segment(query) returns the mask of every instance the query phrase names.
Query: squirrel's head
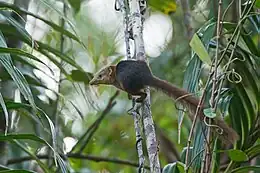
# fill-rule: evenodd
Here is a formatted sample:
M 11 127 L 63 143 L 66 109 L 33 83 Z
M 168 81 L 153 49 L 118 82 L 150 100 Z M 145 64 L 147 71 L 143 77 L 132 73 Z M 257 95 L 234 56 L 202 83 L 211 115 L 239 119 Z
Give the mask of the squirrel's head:
M 93 78 L 89 83 L 91 85 L 107 84 L 110 85 L 108 84 L 113 84 L 115 80 L 115 70 L 116 66 L 111 65 L 101 69 L 100 71 L 95 74 Z

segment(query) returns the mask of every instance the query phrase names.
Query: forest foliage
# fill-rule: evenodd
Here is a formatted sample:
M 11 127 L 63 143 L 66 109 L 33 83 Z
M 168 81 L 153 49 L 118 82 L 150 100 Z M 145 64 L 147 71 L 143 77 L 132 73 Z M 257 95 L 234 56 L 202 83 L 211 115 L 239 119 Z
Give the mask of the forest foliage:
M 127 114 L 127 110 L 131 108 L 132 103 L 124 92 L 117 93 L 116 88 L 105 86 L 93 87 L 88 84 L 96 71 L 109 64 L 114 64 L 125 58 L 123 23 L 123 14 L 115 9 L 115 1 L 93 0 L 73 0 L 63 1 L 43 0 L 37 1 L 29 0 L 0 1 L 0 101 L 1 107 L 0 132 L 0 172 L 132 172 L 137 172 L 142 166 L 149 171 L 149 160 L 144 142 L 145 165 L 139 165 L 136 147 L 136 138 L 133 117 Z M 253 171 L 260 172 L 260 70 L 260 0 L 224 0 L 214 1 L 202 0 L 180 1 L 164 0 L 150 0 L 147 4 L 148 8 L 144 17 L 146 21 L 144 31 L 148 32 L 143 41 L 151 40 L 145 43 L 147 50 L 147 58 L 152 70 L 155 75 L 191 92 L 199 98 L 203 97 L 204 103 L 209 108 L 204 110 L 206 118 L 222 117 L 238 134 L 240 138 L 235 144 L 223 144 L 216 133 L 209 133 L 217 129 L 204 121 L 197 121 L 195 128 L 192 128 L 192 122 L 181 108 L 171 98 L 156 90 L 151 90 L 151 111 L 156 130 L 160 163 L 162 172 L 215 172 L 236 173 Z M 170 29 L 168 33 L 163 33 L 151 20 L 159 16 Z M 160 45 L 153 44 L 157 39 L 162 35 L 166 36 Z M 109 20 L 104 17 L 110 16 Z

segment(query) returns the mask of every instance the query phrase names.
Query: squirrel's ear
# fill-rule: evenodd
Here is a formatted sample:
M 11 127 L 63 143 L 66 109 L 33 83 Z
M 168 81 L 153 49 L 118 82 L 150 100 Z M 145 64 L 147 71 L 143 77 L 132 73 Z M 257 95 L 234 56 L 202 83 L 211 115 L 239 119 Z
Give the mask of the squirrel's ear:
M 109 69 L 109 76 L 112 76 L 113 72 L 114 74 L 115 66 L 109 66 L 108 71 Z

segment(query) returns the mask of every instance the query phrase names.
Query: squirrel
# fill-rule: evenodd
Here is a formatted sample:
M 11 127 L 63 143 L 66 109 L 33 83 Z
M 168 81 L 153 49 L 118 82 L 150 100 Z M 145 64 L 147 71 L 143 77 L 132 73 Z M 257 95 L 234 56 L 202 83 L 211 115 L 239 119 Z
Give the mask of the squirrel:
M 98 72 L 94 75 L 93 79 L 88 83 L 91 85 L 100 85 L 98 84 L 112 85 L 119 89 L 124 91 L 128 93 L 129 99 L 132 96 L 139 96 L 136 100 L 136 102 L 141 102 L 145 99 L 147 95 L 144 91 L 144 88 L 147 86 L 160 90 L 172 98 L 179 101 L 182 104 L 188 108 L 190 112 L 189 117 L 193 120 L 197 107 L 199 104 L 199 99 L 195 97 L 185 90 L 177 87 L 172 84 L 153 75 L 149 67 L 146 62 L 138 60 L 139 61 L 131 60 L 122 60 L 116 65 L 111 65 L 103 68 Z M 232 128 L 227 125 L 223 119 L 217 117 L 213 119 L 211 123 L 221 128 L 221 132 L 220 137 L 224 142 L 228 142 L 234 144 L 238 140 L 238 136 L 236 132 Z M 204 106 L 198 111 L 199 118 L 203 121 L 204 117 L 203 110 Z

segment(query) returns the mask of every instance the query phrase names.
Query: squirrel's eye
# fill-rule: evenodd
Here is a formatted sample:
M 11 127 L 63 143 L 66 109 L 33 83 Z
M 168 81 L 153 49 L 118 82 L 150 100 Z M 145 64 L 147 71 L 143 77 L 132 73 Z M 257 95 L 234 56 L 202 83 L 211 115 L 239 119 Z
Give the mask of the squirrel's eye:
M 102 75 L 97 76 L 100 78 L 102 78 Z

